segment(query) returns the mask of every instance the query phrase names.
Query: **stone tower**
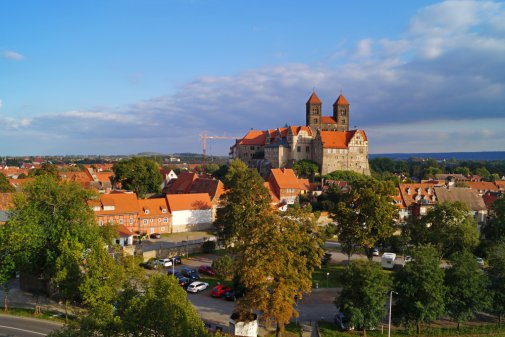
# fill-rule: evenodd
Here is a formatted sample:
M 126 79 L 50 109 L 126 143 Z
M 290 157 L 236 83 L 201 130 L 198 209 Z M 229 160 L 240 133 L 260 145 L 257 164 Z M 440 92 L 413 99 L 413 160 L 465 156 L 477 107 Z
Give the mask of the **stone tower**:
M 320 128 L 321 124 L 322 108 L 322 103 L 315 92 L 314 90 L 306 104 L 306 126 L 308 126 L 314 131 Z
M 349 117 L 350 119 L 349 112 L 350 106 L 348 102 L 345 97 L 341 93 L 333 105 L 333 116 L 337 123 L 337 131 L 349 131 Z

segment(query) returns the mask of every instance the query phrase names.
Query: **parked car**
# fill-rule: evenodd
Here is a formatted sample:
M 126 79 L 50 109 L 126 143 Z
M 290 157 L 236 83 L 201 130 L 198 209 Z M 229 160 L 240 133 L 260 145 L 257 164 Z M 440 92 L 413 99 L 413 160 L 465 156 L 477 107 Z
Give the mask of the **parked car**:
M 159 233 L 153 233 L 148 236 L 152 239 L 159 239 L 161 238 L 161 234 Z
M 375 256 L 379 256 L 379 250 L 378 248 L 374 248 L 372 252 L 372 255 Z
M 484 267 L 484 259 L 482 258 L 478 258 L 480 257 L 476 258 L 476 260 L 477 264 L 481 267 Z
M 245 293 L 245 292 L 244 288 L 241 288 L 237 289 L 233 289 L 230 291 L 226 292 L 224 296 L 227 301 L 235 301 L 239 298 L 243 297 Z
M 158 264 L 154 260 L 150 260 L 150 261 L 140 263 L 139 265 L 144 268 L 147 269 L 151 270 L 156 269 L 158 268 Z
M 407 256 L 404 257 L 404 262 L 406 263 L 411 262 L 413 261 L 412 257 L 407 255 Z
M 164 267 L 171 267 L 172 265 L 172 261 L 170 259 L 164 258 L 166 259 L 160 259 L 156 260 L 156 263 L 161 266 Z
M 205 282 L 201 282 L 197 281 L 198 282 L 193 282 L 190 284 L 189 285 L 186 290 L 190 293 L 197 293 L 204 290 L 208 288 L 209 284 Z
M 217 284 L 212 290 L 211 295 L 213 297 L 219 298 L 225 295 L 225 293 L 231 291 L 232 289 L 221 284 Z
M 182 275 L 196 281 L 197 280 L 201 279 L 200 278 L 199 274 L 194 269 L 190 268 L 183 268 L 181 271 Z
M 198 270 L 199 273 L 205 274 L 211 276 L 215 276 L 216 274 L 212 269 L 210 266 L 206 265 L 201 265 Z
M 176 256 L 169 258 L 174 261 L 176 265 L 179 264 L 181 264 L 182 263 L 181 258 L 180 256 Z
M 169 275 L 173 275 L 174 277 L 179 278 L 184 277 L 181 272 L 177 271 L 173 271 L 171 268 L 170 270 L 168 270 L 167 274 Z
M 178 278 L 178 282 L 181 287 L 186 288 L 192 283 L 192 280 L 188 279 L 190 278 L 185 277 L 181 276 L 183 277 Z

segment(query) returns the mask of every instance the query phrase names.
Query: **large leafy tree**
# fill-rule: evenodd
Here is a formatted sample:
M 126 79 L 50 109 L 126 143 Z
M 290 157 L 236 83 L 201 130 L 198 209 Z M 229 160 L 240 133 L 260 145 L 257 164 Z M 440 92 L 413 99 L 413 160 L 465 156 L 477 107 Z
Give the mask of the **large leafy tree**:
M 349 320 L 349 324 L 363 330 L 363 333 L 366 337 L 366 329 L 374 327 L 382 320 L 386 313 L 385 300 L 392 283 L 390 278 L 382 269 L 379 264 L 371 261 L 353 261 L 344 273 L 342 277 L 344 285 L 343 289 L 336 303 L 339 308 Z
M 372 251 L 378 241 L 385 240 L 394 233 L 396 220 L 398 216 L 398 211 L 391 198 L 392 190 L 389 182 L 382 182 L 370 178 L 366 179 L 358 179 L 353 182 L 350 192 L 337 194 L 337 199 L 335 204 L 331 209 L 331 215 L 337 225 L 336 233 L 350 261 L 350 256 L 355 252 L 358 247 L 364 247 L 368 257 L 372 258 Z
M 59 172 L 57 166 L 53 164 L 47 163 L 42 163 L 41 167 L 30 171 L 28 176 L 44 176 L 48 175 L 53 177 L 54 178 L 59 179 Z
M 66 303 L 73 300 L 81 301 L 83 297 L 80 287 L 91 274 L 87 274 L 84 267 L 97 259 L 110 261 L 108 266 L 112 266 L 111 259 L 103 247 L 111 240 L 110 232 L 98 226 L 95 221 L 94 214 L 86 202 L 93 196 L 92 192 L 85 190 L 77 184 L 68 182 L 61 182 L 51 175 L 42 175 L 35 178 L 34 182 L 26 185 L 23 193 L 14 199 L 15 207 L 8 222 L 3 229 L 2 239 L 5 244 L 2 249 L 15 264 L 16 270 L 51 281 L 58 291 L 59 297 Z M 116 269 L 111 267 L 107 272 L 105 279 L 111 278 L 113 274 L 117 274 Z M 102 279 L 95 281 L 104 283 Z
M 267 190 L 263 184 L 263 180 L 256 170 L 249 169 L 241 160 L 233 160 L 224 179 L 224 183 L 228 191 L 222 196 L 221 207 L 218 208 L 216 220 L 214 224 L 219 240 L 228 246 L 234 245 L 236 241 L 242 240 L 241 236 L 237 235 L 239 231 L 250 228 L 256 227 L 258 223 L 262 222 L 261 213 L 266 209 L 270 209 L 271 198 Z
M 96 312 L 92 309 L 89 315 L 81 318 L 49 336 L 56 337 L 114 336 L 118 337 L 137 336 L 162 336 L 171 337 L 186 336 L 205 337 L 210 335 L 204 327 L 203 323 L 195 310 L 187 299 L 184 291 L 178 284 L 175 278 L 160 274 L 154 274 L 148 279 L 144 278 L 124 284 L 120 293 L 113 298 L 114 308 L 106 316 L 101 312 Z
M 15 189 L 10 183 L 6 176 L 2 173 L 0 173 L 0 193 L 10 193 L 15 192 Z
M 486 241 L 491 244 L 499 242 L 505 240 L 505 194 L 496 199 L 492 206 L 492 212 L 489 220 L 482 227 L 481 231 L 484 236 Z
M 492 308 L 498 313 L 499 323 L 501 326 L 502 317 L 505 310 L 505 241 L 496 245 L 489 251 L 488 258 L 488 263 L 489 267 L 487 270 L 490 282 L 490 287 L 492 296 Z
M 117 162 L 113 165 L 112 169 L 114 173 L 114 182 L 121 184 L 122 188 L 134 191 L 139 196 L 143 197 L 148 193 L 158 193 L 161 191 L 162 177 L 160 172 L 158 162 L 142 157 L 135 157 L 130 159 Z
M 459 328 L 461 323 L 474 317 L 475 313 L 487 307 L 489 303 L 490 298 L 487 291 L 488 279 L 485 273 L 478 265 L 475 257 L 471 252 L 465 251 L 460 253 L 454 254 L 451 258 L 451 267 L 446 271 L 445 282 L 447 289 L 447 299 L 446 308 L 448 313 L 457 323 Z
M 296 173 L 299 176 L 311 179 L 312 180 L 314 179 L 315 175 L 319 172 L 319 168 L 318 164 L 310 160 L 304 159 L 299 161 L 298 161 L 293 165 L 293 169 Z
M 414 260 L 406 264 L 404 268 L 396 274 L 395 283 L 395 288 L 398 293 L 394 311 L 397 313 L 400 322 L 408 326 L 415 325 L 418 334 L 421 332 L 421 323 L 428 323 L 445 313 L 445 301 L 446 289 L 444 285 L 444 270 L 439 266 L 440 262 L 440 258 L 439 254 L 435 248 L 429 245 L 417 247 L 412 254 Z
M 239 301 L 240 308 L 245 311 L 252 309 L 261 311 L 263 319 L 275 321 L 277 325 L 276 335 L 280 336 L 284 330 L 284 326 L 288 323 L 292 316 L 298 314 L 294 307 L 296 294 L 300 299 L 303 294 L 311 291 L 312 282 L 311 277 L 314 268 L 319 267 L 323 252 L 317 226 L 311 213 L 300 208 L 294 208 L 283 214 L 279 214 L 266 209 L 260 214 L 263 220 L 254 227 L 237 233 L 244 238 L 237 246 L 235 257 L 237 273 L 243 286 L 248 290 L 244 298 Z
M 429 211 L 427 215 L 421 218 L 416 224 L 418 226 L 416 230 L 419 235 L 418 240 L 423 236 L 425 241 L 417 241 L 417 243 L 432 243 L 443 257 L 447 257 L 455 253 L 474 248 L 479 244 L 479 233 L 477 228 L 477 224 L 466 205 L 460 202 L 444 202 L 438 204 Z

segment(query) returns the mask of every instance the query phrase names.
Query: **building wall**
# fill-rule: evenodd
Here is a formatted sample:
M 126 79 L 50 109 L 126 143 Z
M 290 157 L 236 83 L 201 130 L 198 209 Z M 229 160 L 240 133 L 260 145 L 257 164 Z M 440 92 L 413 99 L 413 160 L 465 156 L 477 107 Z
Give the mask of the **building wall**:
M 184 231 L 186 227 L 190 227 L 196 225 L 207 225 L 212 223 L 212 209 L 205 210 L 195 210 L 173 211 L 172 214 L 172 227 L 173 232 L 177 232 Z

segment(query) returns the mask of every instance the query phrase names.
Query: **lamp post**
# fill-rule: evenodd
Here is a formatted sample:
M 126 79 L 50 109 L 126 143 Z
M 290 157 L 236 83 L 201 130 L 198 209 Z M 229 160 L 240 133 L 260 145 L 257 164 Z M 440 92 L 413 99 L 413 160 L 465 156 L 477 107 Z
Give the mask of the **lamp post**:
M 389 309 L 388 329 L 388 337 L 392 336 L 391 335 L 391 322 L 392 304 L 392 299 L 393 293 L 395 294 L 399 294 L 396 292 L 391 290 L 390 292 Z
M 329 285 L 329 277 L 330 273 L 328 271 L 326 274 L 327 284 L 327 289 Z

